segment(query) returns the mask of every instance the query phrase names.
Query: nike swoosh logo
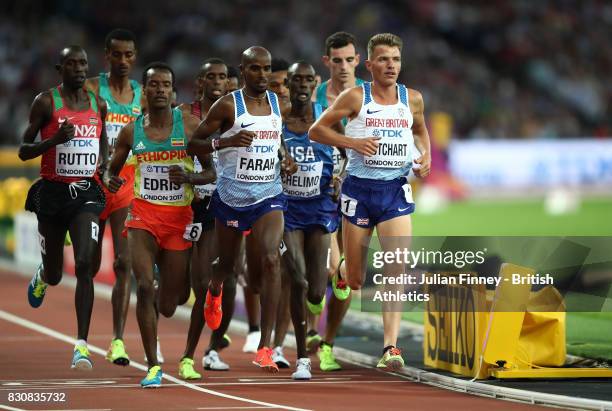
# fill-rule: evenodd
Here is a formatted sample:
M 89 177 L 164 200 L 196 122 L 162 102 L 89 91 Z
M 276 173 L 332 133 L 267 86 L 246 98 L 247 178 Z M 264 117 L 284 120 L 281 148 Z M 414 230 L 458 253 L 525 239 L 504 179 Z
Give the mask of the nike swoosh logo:
M 410 208 L 411 207 L 406 207 L 404 208 L 398 208 L 397 210 L 400 212 L 402 212 Z
M 383 109 L 374 111 L 372 111 L 369 109 L 367 109 L 367 114 L 371 114 L 378 113 L 378 112 L 383 111 Z
M 277 204 L 273 204 L 272 203 L 271 208 L 278 208 L 283 206 L 278 204 Z
M 241 123 L 241 128 L 246 128 L 256 123 L 254 122 L 252 123 L 250 123 L 246 125 L 243 124 L 245 123 Z
M 295 137 L 292 137 L 288 138 L 284 138 L 285 143 L 286 141 L 290 141 L 294 139 L 295 139 Z
M 88 201 L 84 203 L 84 205 L 91 204 L 96 204 L 96 202 L 94 201 Z

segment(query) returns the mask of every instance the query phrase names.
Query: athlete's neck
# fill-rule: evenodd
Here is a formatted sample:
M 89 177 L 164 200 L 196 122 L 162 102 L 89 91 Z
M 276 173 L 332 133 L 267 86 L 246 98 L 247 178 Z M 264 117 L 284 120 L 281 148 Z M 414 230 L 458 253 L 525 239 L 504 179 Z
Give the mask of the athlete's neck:
M 264 101 L 264 100 L 266 96 L 266 91 L 260 92 L 252 89 L 245 85 L 242 89 L 243 94 L 249 99 L 259 101 Z
M 75 87 L 67 86 L 62 82 L 59 87 L 61 94 L 62 98 L 69 101 L 78 102 L 86 100 L 89 98 L 86 91 L 83 87 Z
M 330 94 L 337 96 L 343 91 L 348 88 L 355 87 L 356 83 L 356 78 L 354 74 L 350 76 L 346 82 L 344 82 L 337 80 L 335 81 L 332 77 L 328 83 L 328 92 L 332 92 Z
M 376 101 L 385 104 L 393 104 L 397 102 L 399 98 L 397 94 L 397 83 L 390 84 L 386 85 L 376 81 L 374 78 L 372 82 L 371 92 Z
M 173 119 L 173 114 L 172 109 L 169 105 L 168 107 L 158 108 L 149 108 L 148 113 L 148 124 L 150 127 L 162 129 L 172 125 Z
M 216 100 L 217 99 L 213 100 L 204 96 L 203 96 L 200 101 L 200 107 L 203 118 L 208 112 Z
M 304 102 L 300 101 L 291 101 L 291 108 L 289 116 L 299 118 L 310 118 L 312 115 L 312 102 L 309 100 Z
M 131 89 L 130 80 L 128 76 L 114 76 L 111 71 L 108 75 L 108 79 L 109 87 L 116 90 L 120 93 L 127 89 Z

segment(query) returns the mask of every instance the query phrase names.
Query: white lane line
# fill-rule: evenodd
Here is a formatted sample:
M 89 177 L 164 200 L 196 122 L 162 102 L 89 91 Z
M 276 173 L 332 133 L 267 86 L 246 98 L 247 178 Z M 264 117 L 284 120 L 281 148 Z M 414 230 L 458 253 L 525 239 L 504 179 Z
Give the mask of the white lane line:
M 240 410 L 259 409 L 270 409 L 269 407 L 253 406 L 249 406 L 243 407 L 237 406 L 235 407 L 199 407 L 195 409 L 200 410 Z
M 18 408 L 12 407 L 5 405 L 0 404 L 0 409 L 11 411 L 26 411 L 26 410 Z
M 193 390 L 220 397 L 237 401 L 250 403 L 268 407 L 296 411 L 310 411 L 310 410 L 276 404 L 249 399 L 206 389 L 183 381 L 164 373 L 163 378 L 174 383 Z M 12 323 L 42 334 L 48 335 L 66 343 L 73 345 L 77 342 L 75 339 L 57 331 L 2 310 L 0 310 L 0 318 Z M 93 345 L 87 344 L 90 351 L 99 355 L 104 358 L 106 354 L 106 350 Z M 130 366 L 145 372 L 149 369 L 144 365 L 130 360 Z

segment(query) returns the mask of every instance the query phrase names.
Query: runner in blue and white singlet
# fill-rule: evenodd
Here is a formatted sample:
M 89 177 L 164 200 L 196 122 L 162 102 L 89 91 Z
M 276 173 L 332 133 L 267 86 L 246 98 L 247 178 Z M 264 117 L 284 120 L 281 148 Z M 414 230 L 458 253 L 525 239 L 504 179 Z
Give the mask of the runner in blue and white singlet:
M 397 83 L 401 65 L 402 40 L 389 32 L 373 36 L 368 43 L 368 58 L 366 66 L 374 81 L 345 91 L 310 129 L 309 135 L 313 140 L 346 148 L 348 157 L 347 176 L 342 186 L 341 209 L 344 218 L 343 227 L 343 239 L 348 283 L 352 289 L 360 289 L 363 283 L 366 269 L 364 252 L 375 227 L 384 253 L 390 253 L 409 248 L 412 225 L 410 215 L 414 210 L 411 188 L 406 179 L 412 168 L 417 177 L 426 177 L 429 173 L 431 160 L 429 137 L 425 124 L 423 99 L 420 93 Z M 402 307 L 386 300 L 382 305 L 384 329 L 384 350 L 377 367 L 395 369 L 404 365 L 400 349 L 396 347 Z M 391 262 L 384 267 L 384 275 L 398 275 L 407 269 L 401 262 Z M 349 118 L 345 135 L 334 132 L 330 126 L 345 117 Z M 388 284 L 383 291 L 390 291 Z
M 281 176 L 282 130 L 281 106 L 276 95 L 267 90 L 271 67 L 271 55 L 265 48 L 254 46 L 244 51 L 241 60 L 241 69 L 245 84 L 243 88 L 221 98 L 214 104 L 196 132 L 189 148 L 192 153 L 203 154 L 218 150 L 217 179 L 217 188 L 212 197 L 211 206 L 216 219 L 215 229 L 218 243 L 223 245 L 219 250 L 219 262 L 214 268 L 206 299 L 205 318 L 213 330 L 221 324 L 221 302 L 223 281 L 233 273 L 234 266 L 239 254 L 244 230 L 251 229 L 251 233 L 246 239 L 246 253 L 248 257 L 249 281 L 255 292 L 261 294 L 261 338 L 256 356 L 253 363 L 268 372 L 278 372 L 278 367 L 272 359 L 271 335 L 280 293 L 280 256 L 279 252 L 284 226 L 283 213 L 286 209 L 286 200 L 282 192 Z M 290 173 L 295 171 L 295 166 L 290 157 L 285 155 L 282 168 Z M 212 139 L 213 133 L 221 131 L 221 137 L 217 140 Z

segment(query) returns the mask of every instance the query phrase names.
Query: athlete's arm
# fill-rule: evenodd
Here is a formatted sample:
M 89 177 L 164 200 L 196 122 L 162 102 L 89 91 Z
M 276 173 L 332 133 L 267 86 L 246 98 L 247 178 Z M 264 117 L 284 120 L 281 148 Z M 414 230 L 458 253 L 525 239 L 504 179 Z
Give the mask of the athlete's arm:
M 188 153 L 194 155 L 203 155 L 208 154 L 215 150 L 211 136 L 219 129 L 222 133 L 228 130 L 233 122 L 234 116 L 234 110 L 233 99 L 230 95 L 226 95 L 215 102 L 211 107 L 204 120 L 200 123 L 188 145 Z M 249 147 L 256 133 L 242 129 L 239 133 L 227 138 L 219 139 L 217 149 L 219 150 L 230 147 Z
M 202 166 L 202 172 L 198 173 L 191 173 L 185 172 L 180 166 L 171 166 L 169 169 L 169 178 L 171 182 L 179 184 L 185 184 L 202 185 L 211 183 L 216 180 L 216 174 L 213 163 L 211 154 L 196 154 L 196 156 Z M 199 123 L 199 119 L 189 113 L 187 114 L 183 111 L 183 118 L 185 133 L 188 140 L 191 140 L 194 132 L 198 127 Z
M 413 89 L 409 89 L 409 104 L 412 111 L 413 119 L 413 123 L 412 130 L 416 147 L 420 151 L 421 156 L 413 161 L 418 165 L 413 168 L 414 174 L 418 177 L 424 178 L 430 173 L 431 161 L 431 155 L 430 140 L 424 117 L 424 103 L 421 93 Z
M 113 152 L 108 170 L 105 172 L 103 181 L 111 192 L 116 192 L 125 182 L 119 175 L 119 174 L 125 163 L 133 144 L 134 122 L 131 122 L 122 128 L 117 138 L 115 148 Z
M 359 112 L 361 108 L 362 92 L 362 87 L 355 87 L 342 92 L 330 107 L 326 110 L 322 114 L 311 127 L 309 131 L 309 138 L 320 143 L 343 148 L 348 148 L 353 149 L 364 155 L 373 155 L 377 152 L 379 138 L 375 137 L 359 138 L 352 138 L 341 134 L 334 130 L 332 126 L 337 123 L 341 122 L 343 118 L 354 118 Z
M 107 107 L 106 102 L 102 99 L 98 97 L 97 102 L 100 114 L 101 122 L 101 129 L 99 151 L 99 172 L 101 176 L 108 167 L 109 159 L 109 147 L 107 134 L 105 125 L 105 121 L 107 112 Z
M 54 146 L 68 141 L 74 138 L 74 126 L 67 121 L 63 122 L 54 136 L 36 143 L 34 142 L 39 131 L 51 120 L 53 107 L 51 97 L 49 92 L 43 92 L 35 98 L 30 111 L 29 123 L 23 135 L 18 155 L 21 160 L 24 161 L 38 157 Z

